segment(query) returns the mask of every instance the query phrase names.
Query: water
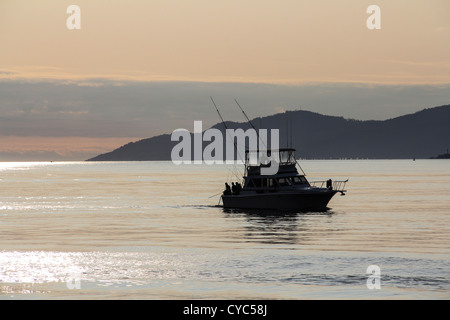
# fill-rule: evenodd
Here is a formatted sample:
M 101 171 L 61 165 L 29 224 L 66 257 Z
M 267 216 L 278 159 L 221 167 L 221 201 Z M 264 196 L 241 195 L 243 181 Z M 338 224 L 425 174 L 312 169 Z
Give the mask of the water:
M 310 180 L 349 178 L 347 196 L 336 195 L 331 201 L 327 212 L 277 215 L 273 212 L 264 214 L 240 212 L 225 212 L 217 205 L 225 180 L 232 177 L 233 166 L 212 166 L 202 165 L 176 166 L 169 162 L 67 163 L 0 163 L 0 299 L 311 299 L 450 299 L 450 162 L 445 160 L 325 160 L 300 162 Z M 377 265 L 380 271 L 378 289 L 369 290 L 367 267 Z

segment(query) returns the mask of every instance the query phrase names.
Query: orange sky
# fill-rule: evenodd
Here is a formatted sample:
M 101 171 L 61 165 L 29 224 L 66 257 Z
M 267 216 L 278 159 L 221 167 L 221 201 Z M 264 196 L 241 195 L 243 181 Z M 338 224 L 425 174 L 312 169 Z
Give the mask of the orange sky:
M 108 0 L 0 0 L 0 81 L 41 81 L 45 79 L 60 82 L 74 81 L 80 86 L 95 87 L 96 82 L 91 79 L 112 79 L 119 82 L 179 81 L 257 83 L 297 85 L 316 83 L 348 83 L 386 85 L 444 85 L 450 83 L 450 0 L 378 0 L 312 1 L 290 0 L 136 0 L 130 1 Z M 53 150 L 60 154 L 71 153 L 66 147 L 68 133 L 61 132 L 60 137 L 42 138 L 44 134 L 37 131 L 32 135 L 24 138 L 16 137 L 12 132 L 0 137 L 0 152 L 31 150 Z M 69 143 L 82 153 L 90 149 L 93 153 L 120 145 L 126 139 L 122 133 L 120 139 L 112 140 L 108 137 L 87 137 Z M 369 30 L 366 26 L 367 6 L 377 4 L 381 9 L 381 30 Z M 77 4 L 81 10 L 81 30 L 69 30 L 66 26 L 67 6 Z M 0 117 L 11 114 L 12 104 L 17 103 L 17 110 L 22 112 L 29 101 L 8 101 L 8 110 L 0 113 Z M 33 128 L 32 111 L 38 108 L 44 113 L 47 101 L 43 105 L 33 107 L 28 115 L 24 112 L 22 120 L 28 119 Z M 81 122 L 83 110 L 70 109 L 58 113 L 73 112 Z M 268 109 L 285 108 L 281 100 Z M 254 109 L 249 112 L 259 117 L 260 110 Z M 313 105 L 320 106 L 320 101 L 312 101 Z M 130 101 L 130 111 L 134 108 Z
M 258 0 L 137 0 L 133 1 L 103 0 L 39 0 L 2 0 L 0 7 L 0 67 L 4 77 L 49 77 L 53 78 L 108 77 L 126 79 L 154 80 L 233 81 L 296 83 L 316 81 L 341 82 L 410 83 L 450 83 L 450 2 L 446 0 L 413 1 L 405 0 L 381 0 L 377 1 L 351 0 L 342 1 Z M 71 4 L 77 4 L 81 10 L 81 30 L 68 30 L 66 26 L 66 8 Z M 367 30 L 367 7 L 375 2 L 381 9 L 381 30 Z

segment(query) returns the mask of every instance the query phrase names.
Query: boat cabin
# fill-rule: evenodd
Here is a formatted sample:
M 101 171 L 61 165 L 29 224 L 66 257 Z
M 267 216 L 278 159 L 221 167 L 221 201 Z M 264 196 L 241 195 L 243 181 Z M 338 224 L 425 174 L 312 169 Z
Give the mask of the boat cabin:
M 296 167 L 295 149 L 289 148 L 283 148 L 285 149 L 263 151 L 269 158 L 273 152 L 278 152 L 278 172 L 274 175 L 267 176 L 265 175 L 261 175 L 261 167 L 270 166 L 270 162 L 266 162 L 260 161 L 258 151 L 246 151 L 245 165 L 244 188 L 248 190 L 261 190 L 265 189 L 270 191 L 274 191 L 286 187 L 290 188 L 309 187 L 309 183 L 304 175 L 299 174 Z M 277 160 L 271 159 L 272 162 Z

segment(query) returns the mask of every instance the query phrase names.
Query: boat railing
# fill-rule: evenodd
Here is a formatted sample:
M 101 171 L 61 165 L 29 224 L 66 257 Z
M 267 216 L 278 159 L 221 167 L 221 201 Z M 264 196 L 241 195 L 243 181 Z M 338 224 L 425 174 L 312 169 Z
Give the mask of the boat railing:
M 328 180 L 313 181 L 309 181 L 310 187 L 321 188 L 330 188 L 334 190 L 342 192 L 345 191 L 345 186 L 349 179 L 345 180 L 336 180 L 334 181 L 330 179 Z

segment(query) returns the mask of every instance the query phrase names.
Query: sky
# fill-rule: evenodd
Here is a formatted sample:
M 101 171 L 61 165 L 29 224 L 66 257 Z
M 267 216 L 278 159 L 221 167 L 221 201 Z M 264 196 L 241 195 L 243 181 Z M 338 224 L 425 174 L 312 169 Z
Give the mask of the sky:
M 432 107 L 450 103 L 450 1 L 446 0 L 324 0 L 312 1 L 290 0 L 138 0 L 130 1 L 108 0 L 0 0 L 0 161 L 49 160 L 82 160 L 113 149 L 127 142 L 171 132 L 177 128 L 193 130 L 193 120 L 203 120 L 205 129 L 220 120 L 208 97 L 214 96 L 226 120 L 245 121 L 233 100 L 238 100 L 250 118 L 269 115 L 287 110 L 305 110 L 363 120 L 373 119 L 382 120 Z M 373 15 L 366 10 L 371 4 L 380 7 L 380 29 L 368 29 L 367 20 Z M 73 14 L 66 9 L 74 4 L 80 8 L 80 29 L 68 29 L 67 21 Z

